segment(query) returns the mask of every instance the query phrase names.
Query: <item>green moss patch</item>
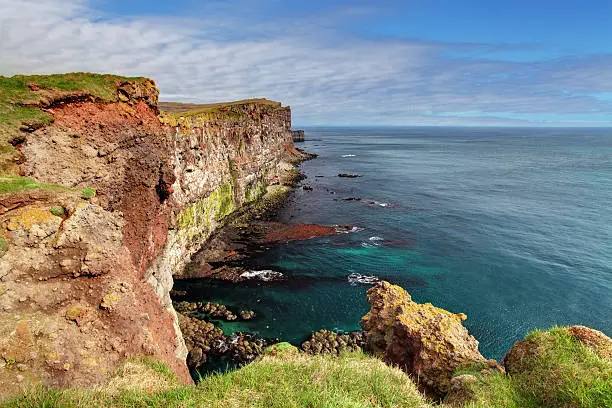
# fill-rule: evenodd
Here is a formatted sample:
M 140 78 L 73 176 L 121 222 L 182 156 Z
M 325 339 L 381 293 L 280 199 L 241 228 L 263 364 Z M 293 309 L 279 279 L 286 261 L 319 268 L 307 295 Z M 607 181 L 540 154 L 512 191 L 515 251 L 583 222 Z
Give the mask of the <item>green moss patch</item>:
M 54 206 L 50 208 L 51 215 L 52 214 L 56 216 L 61 217 L 62 217 L 65 215 L 65 211 L 63 207 L 59 206 Z
M 81 197 L 81 198 L 85 200 L 89 200 L 94 197 L 95 197 L 96 193 L 96 190 L 93 188 L 88 187 L 83 189 L 82 188 Z
M 216 189 L 207 197 L 184 209 L 179 215 L 178 224 L 181 229 L 191 235 L 204 231 L 204 233 L 210 232 L 211 228 L 211 222 L 221 220 L 236 210 L 236 205 L 234 202 L 234 189 L 232 183 L 227 183 L 220 186 Z

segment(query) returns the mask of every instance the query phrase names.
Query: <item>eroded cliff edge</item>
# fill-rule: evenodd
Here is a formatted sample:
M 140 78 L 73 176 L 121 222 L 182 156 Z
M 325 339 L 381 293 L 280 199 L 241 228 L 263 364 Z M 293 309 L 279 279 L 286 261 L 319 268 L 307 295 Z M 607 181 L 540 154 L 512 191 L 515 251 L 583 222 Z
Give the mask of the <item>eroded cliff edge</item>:
M 292 164 L 300 155 L 292 145 L 290 108 L 263 99 L 230 104 L 178 108 L 172 114 L 158 111 L 158 91 L 152 80 L 85 74 L 0 78 L 0 285 L 0 383 L 8 385 L 1 393 L 8 393 L 24 384 L 41 382 L 53 386 L 102 384 L 123 361 L 138 355 L 151 355 L 164 361 L 185 382 L 191 381 L 185 363 L 186 351 L 169 296 L 173 274 L 180 272 L 190 257 L 231 212 L 263 196 L 270 187 L 295 171 Z

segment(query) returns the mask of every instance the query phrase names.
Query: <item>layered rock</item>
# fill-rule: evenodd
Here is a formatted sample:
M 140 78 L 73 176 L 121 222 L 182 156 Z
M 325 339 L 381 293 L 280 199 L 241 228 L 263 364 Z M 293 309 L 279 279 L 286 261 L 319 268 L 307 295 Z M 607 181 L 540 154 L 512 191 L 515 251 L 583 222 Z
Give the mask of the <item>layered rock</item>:
M 452 313 L 429 304 L 419 304 L 413 301 L 408 293 L 400 287 L 384 282 L 380 282 L 368 290 L 368 301 L 371 307 L 370 312 L 362 319 L 361 324 L 365 335 L 366 347 L 370 352 L 383 358 L 387 363 L 396 365 L 413 377 L 421 389 L 438 398 L 450 391 L 452 374 L 460 366 L 487 362 L 478 350 L 478 343 L 462 325 L 466 315 Z
M 157 89 L 151 80 L 77 74 L 73 91 L 60 90 L 44 85 L 53 82 L 53 77 L 32 77 L 23 92 L 29 109 L 45 109 L 37 118 L 45 118 L 25 127 L 3 127 L 3 136 L 15 149 L 8 160 L 19 165 L 19 174 L 0 177 L 0 322 L 0 382 L 6 385 L 0 394 L 29 383 L 42 383 L 53 386 L 102 384 L 121 363 L 133 356 L 147 354 L 164 361 L 185 382 L 191 381 L 185 363 L 187 352 L 169 295 L 172 285 L 172 274 L 181 270 L 194 252 L 234 210 L 261 197 L 270 181 L 294 169 L 290 162 L 300 156 L 291 143 L 290 110 L 272 102 L 251 102 L 182 115 L 157 114 Z M 82 83 L 92 83 L 94 91 L 80 89 Z

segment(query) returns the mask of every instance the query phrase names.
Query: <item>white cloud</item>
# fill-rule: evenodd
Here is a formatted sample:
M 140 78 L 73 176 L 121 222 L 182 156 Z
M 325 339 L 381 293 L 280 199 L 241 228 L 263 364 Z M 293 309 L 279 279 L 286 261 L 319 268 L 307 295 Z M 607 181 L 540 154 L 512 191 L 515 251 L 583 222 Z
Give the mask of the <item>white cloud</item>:
M 323 26 L 313 17 L 298 21 L 250 21 L 244 17 L 219 14 L 195 19 L 108 16 L 91 9 L 85 1 L 55 0 L 0 0 L 0 75 L 89 71 L 148 76 L 156 80 L 162 92 L 162 99 L 201 102 L 229 100 L 253 97 L 267 97 L 292 105 L 296 122 L 336 124 L 432 124 L 499 123 L 530 114 L 580 114 L 577 118 L 595 112 L 612 112 L 612 102 L 587 95 L 612 91 L 612 71 L 608 70 L 612 56 L 599 56 L 532 63 L 522 63 L 442 56 L 448 52 L 463 53 L 481 49 L 483 45 L 457 44 L 441 44 L 413 41 L 363 39 L 330 29 L 329 17 Z

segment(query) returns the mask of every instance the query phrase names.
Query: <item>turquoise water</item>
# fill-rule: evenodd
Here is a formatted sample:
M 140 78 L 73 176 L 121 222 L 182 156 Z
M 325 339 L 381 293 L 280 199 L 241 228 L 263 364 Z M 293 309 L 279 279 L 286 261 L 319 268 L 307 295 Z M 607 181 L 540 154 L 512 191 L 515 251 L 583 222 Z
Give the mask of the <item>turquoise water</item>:
M 482 354 L 498 359 L 530 330 L 558 325 L 585 324 L 612 335 L 612 131 L 599 129 L 486 129 L 446 128 L 370 129 L 309 128 L 303 148 L 321 156 L 302 165 L 313 191 L 297 190 L 281 216 L 282 221 L 354 225 L 363 229 L 353 233 L 278 246 L 256 255 L 248 264 L 253 269 L 274 269 L 290 277 L 286 282 L 231 285 L 206 281 L 177 283 L 177 289 L 187 289 L 191 299 L 216 301 L 255 310 L 259 317 L 253 322 L 224 324 L 225 331 L 246 330 L 299 343 L 317 329 L 355 330 L 368 308 L 364 295 L 369 285 L 349 282 L 349 274 L 373 275 L 404 287 L 417 300 L 469 315 L 465 325 L 479 341 Z M 362 178 L 350 179 L 337 177 L 337 173 L 358 173 Z M 360 197 L 362 201 L 343 201 L 348 197 Z

